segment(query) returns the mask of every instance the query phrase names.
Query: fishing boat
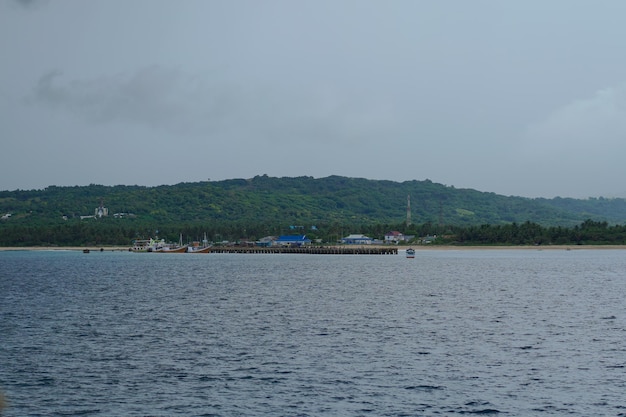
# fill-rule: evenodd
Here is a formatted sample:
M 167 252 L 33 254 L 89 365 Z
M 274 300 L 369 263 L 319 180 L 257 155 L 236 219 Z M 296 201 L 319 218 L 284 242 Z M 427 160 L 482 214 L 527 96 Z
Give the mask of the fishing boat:
M 188 250 L 188 245 L 182 246 L 172 246 L 166 245 L 154 251 L 154 252 L 159 253 L 186 253 Z
M 154 252 L 161 249 L 166 245 L 164 239 L 158 240 L 151 238 L 149 239 L 138 239 L 133 242 L 133 246 L 128 250 L 134 252 Z
M 415 258 L 415 250 L 412 248 L 408 248 L 406 251 L 406 257 L 409 258 Z
M 209 253 L 211 249 L 211 247 L 189 246 L 187 251 L 189 252 L 187 253 Z
M 205 232 L 203 241 L 201 242 L 197 241 L 193 241 L 191 245 L 189 246 L 188 247 L 188 253 L 209 253 L 211 249 L 209 245 L 209 243 Z
M 150 252 L 161 253 L 165 252 L 170 253 L 179 253 L 187 251 L 187 245 L 183 246 L 182 244 L 176 244 L 166 243 L 164 239 L 156 240 L 158 239 L 149 238 L 151 239 L 138 239 L 133 242 L 133 246 L 128 250 L 134 252 Z
M 183 245 L 182 234 L 181 232 L 179 239 L 179 243 L 177 244 L 167 244 L 163 245 L 160 249 L 156 250 L 156 252 L 161 253 L 186 253 L 188 250 L 188 245 Z

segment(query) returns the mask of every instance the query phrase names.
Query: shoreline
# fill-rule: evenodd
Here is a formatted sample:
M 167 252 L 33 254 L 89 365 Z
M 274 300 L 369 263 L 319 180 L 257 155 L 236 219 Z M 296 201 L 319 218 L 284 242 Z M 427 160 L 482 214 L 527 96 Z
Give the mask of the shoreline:
M 626 250 L 626 245 L 619 245 L 526 245 L 518 245 L 514 246 L 502 245 L 470 245 L 466 246 L 446 245 L 417 245 L 413 246 L 405 245 L 400 246 L 390 245 L 365 245 L 373 249 L 397 248 L 398 251 L 403 251 L 411 247 L 417 251 L 456 250 L 556 250 Z M 0 247 L 0 252 L 5 251 L 82 251 L 87 249 L 91 252 L 126 252 L 130 250 L 130 246 L 29 246 L 25 247 Z M 354 247 L 365 247 L 361 245 L 354 245 Z M 351 247 L 343 245 L 339 247 Z
M 60 246 L 25 246 L 23 247 L 0 247 L 0 252 L 5 251 L 82 251 L 86 249 L 90 251 L 96 252 L 125 251 L 129 251 L 130 246 L 80 246 L 66 246 L 68 247 Z

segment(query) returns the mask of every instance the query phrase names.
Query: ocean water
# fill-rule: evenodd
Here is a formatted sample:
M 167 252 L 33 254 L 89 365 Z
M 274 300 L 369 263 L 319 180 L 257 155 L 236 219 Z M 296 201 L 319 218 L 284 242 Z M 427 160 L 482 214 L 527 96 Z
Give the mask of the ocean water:
M 626 416 L 626 250 L 531 250 L 419 250 L 413 260 L 400 255 L 141 254 L 122 252 L 0 252 L 0 388 L 9 403 L 2 416 L 398 416 L 511 415 Z

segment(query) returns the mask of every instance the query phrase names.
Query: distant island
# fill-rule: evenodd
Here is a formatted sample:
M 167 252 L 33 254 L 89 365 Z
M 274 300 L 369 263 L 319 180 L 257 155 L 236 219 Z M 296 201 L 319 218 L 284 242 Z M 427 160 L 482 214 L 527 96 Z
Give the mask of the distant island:
M 254 242 L 265 237 L 304 233 L 314 242 L 334 244 L 350 234 L 364 234 L 383 241 L 386 233 L 397 231 L 429 244 L 508 244 L 512 245 L 587 244 L 625 244 L 626 240 L 623 223 L 626 218 L 626 200 L 602 198 L 579 199 L 559 198 L 554 199 L 513 197 L 437 184 L 429 180 L 398 182 L 334 176 L 316 179 L 312 177 L 271 177 L 261 175 L 253 178 L 197 182 L 155 187 L 90 185 L 65 187 L 50 186 L 42 190 L 0 191 L 0 246 L 77 245 L 130 245 L 133 239 L 158 236 L 177 241 L 181 235 L 192 241 L 206 235 L 214 242 Z

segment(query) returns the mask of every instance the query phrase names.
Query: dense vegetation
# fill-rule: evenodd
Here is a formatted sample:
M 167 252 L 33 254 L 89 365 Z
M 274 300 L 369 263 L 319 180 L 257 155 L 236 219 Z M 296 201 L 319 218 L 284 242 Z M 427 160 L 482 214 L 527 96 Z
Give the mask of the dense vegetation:
M 438 235 L 435 243 L 488 244 L 625 243 L 626 199 L 534 199 L 504 196 L 467 189 L 458 189 L 429 181 L 392 182 L 334 176 L 317 179 L 311 177 L 279 178 L 258 176 L 251 179 L 199 182 L 156 187 L 95 185 L 68 187 L 50 186 L 43 190 L 0 191 L 0 214 L 11 213 L 0 224 L 0 246 L 58 245 L 128 245 L 135 238 L 159 236 L 176 241 L 181 233 L 186 241 L 200 239 L 206 234 L 211 241 L 256 240 L 264 236 L 305 232 L 309 238 L 332 242 L 349 233 L 362 233 L 381 240 L 390 229 L 417 236 Z M 92 215 L 101 203 L 108 208 L 108 216 L 99 218 L 80 218 Z M 412 225 L 406 226 L 407 195 L 410 195 Z

